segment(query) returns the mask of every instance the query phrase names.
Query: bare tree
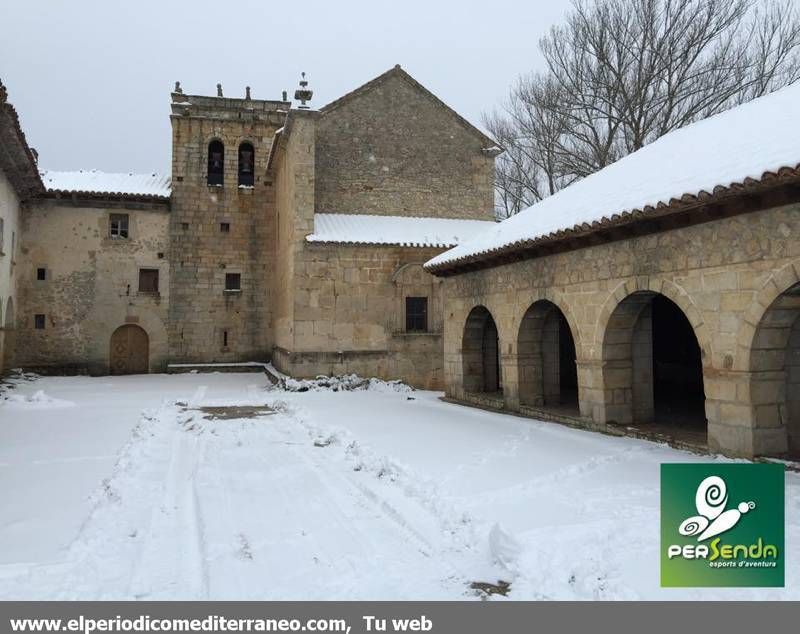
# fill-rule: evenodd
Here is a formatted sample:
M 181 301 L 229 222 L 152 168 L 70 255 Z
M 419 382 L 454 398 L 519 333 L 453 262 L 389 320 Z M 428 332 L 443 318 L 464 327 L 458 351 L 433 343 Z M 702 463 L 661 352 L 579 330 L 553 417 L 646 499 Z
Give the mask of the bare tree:
M 523 77 L 513 87 L 501 110 L 483 118 L 487 128 L 508 151 L 498 159 L 497 182 L 498 215 L 509 215 L 602 168 L 671 131 L 797 81 L 800 76 L 800 16 L 789 0 L 596 0 L 576 0 L 564 24 L 556 26 L 539 42 L 548 71 Z

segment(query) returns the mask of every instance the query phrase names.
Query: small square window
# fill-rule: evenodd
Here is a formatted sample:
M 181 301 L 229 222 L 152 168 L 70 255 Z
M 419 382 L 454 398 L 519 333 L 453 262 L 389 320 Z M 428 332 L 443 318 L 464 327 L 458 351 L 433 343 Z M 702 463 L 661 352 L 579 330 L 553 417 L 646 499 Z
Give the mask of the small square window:
M 140 269 L 139 274 L 139 293 L 145 293 L 158 294 L 158 283 L 159 273 L 158 269 Z
M 406 297 L 406 332 L 427 332 L 428 327 L 427 320 L 427 297 Z
M 46 323 L 46 318 L 44 314 L 34 314 L 34 325 L 35 329 L 45 329 Z
M 237 273 L 226 273 L 225 278 L 225 291 L 241 291 L 241 274 Z
M 226 222 L 222 222 L 221 224 L 220 222 L 220 231 L 224 233 L 229 233 L 230 231 L 230 223 Z
M 181 227 L 183 231 L 188 231 L 189 229 L 189 223 L 187 222 L 182 222 L 181 225 Z
M 110 237 L 117 239 L 127 239 L 129 236 L 129 214 L 111 214 L 109 226 L 110 228 Z
M 37 280 L 40 281 L 45 281 L 47 277 L 47 275 L 46 268 L 43 268 L 39 267 L 41 268 L 37 268 Z

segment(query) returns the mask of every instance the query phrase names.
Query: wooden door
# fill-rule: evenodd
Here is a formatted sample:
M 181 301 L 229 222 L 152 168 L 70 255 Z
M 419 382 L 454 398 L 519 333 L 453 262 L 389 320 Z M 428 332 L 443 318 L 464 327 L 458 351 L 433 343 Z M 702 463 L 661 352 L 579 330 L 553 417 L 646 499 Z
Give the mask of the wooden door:
M 110 348 L 110 373 L 114 375 L 133 374 L 140 374 L 147 373 L 149 369 L 149 339 L 147 334 L 141 327 L 129 324 L 119 328 L 112 334 Z

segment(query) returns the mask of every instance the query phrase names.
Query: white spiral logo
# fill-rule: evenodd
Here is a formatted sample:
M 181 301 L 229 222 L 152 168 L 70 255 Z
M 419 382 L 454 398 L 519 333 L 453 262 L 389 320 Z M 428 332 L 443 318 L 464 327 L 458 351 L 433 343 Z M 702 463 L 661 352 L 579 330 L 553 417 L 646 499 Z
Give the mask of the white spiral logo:
M 697 490 L 696 497 L 696 505 L 698 513 L 710 520 L 714 519 L 722 513 L 726 506 L 728 498 L 727 488 L 723 479 L 717 476 L 709 476 L 702 481 Z

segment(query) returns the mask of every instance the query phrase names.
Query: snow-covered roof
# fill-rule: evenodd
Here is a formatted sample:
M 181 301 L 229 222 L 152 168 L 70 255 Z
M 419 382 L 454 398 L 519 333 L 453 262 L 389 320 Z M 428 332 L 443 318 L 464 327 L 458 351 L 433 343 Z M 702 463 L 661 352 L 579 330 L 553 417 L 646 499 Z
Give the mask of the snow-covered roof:
M 169 197 L 171 189 L 171 176 L 156 174 L 111 173 L 94 170 L 80 170 L 78 171 L 45 171 L 40 174 L 46 188 L 49 192 L 59 192 L 89 194 L 121 195 L 154 197 Z
M 315 217 L 314 232 L 305 238 L 309 242 L 407 246 L 414 247 L 448 247 L 457 245 L 490 230 L 497 224 L 492 221 L 422 217 L 369 215 L 364 214 L 316 213 Z
M 477 237 L 430 260 L 426 265 L 429 270 L 439 271 L 531 246 L 536 243 L 559 238 L 565 232 L 575 232 L 643 211 L 645 215 L 676 201 L 700 200 L 738 186 L 779 174 L 795 177 L 800 164 L 800 127 L 797 116 L 800 111 L 800 82 L 771 94 L 670 133 L 609 166 L 481 233 Z

